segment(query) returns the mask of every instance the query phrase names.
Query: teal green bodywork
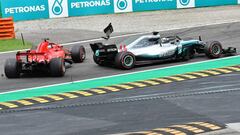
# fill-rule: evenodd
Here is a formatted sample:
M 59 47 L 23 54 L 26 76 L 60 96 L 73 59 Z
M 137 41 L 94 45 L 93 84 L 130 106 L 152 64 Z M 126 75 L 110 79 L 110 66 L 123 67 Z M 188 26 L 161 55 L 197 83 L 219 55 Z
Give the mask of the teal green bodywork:
M 199 40 L 190 40 L 186 41 L 181 41 L 180 44 L 181 45 L 184 47 L 188 46 L 192 46 L 198 44 L 199 44 Z
M 197 45 L 201 45 L 199 40 L 190 40 L 184 41 L 185 40 L 181 41 L 179 46 L 181 46 L 181 48 L 178 48 L 178 54 L 180 55 L 181 54 L 185 54 L 188 47 L 193 47 Z

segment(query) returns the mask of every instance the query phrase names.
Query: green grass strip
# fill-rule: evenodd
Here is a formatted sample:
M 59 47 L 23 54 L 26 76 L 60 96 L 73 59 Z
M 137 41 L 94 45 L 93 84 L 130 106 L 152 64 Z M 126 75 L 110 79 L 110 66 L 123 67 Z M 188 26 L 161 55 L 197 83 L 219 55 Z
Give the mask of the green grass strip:
M 32 43 L 28 42 L 25 42 L 25 45 L 23 45 L 22 40 L 16 39 L 11 39 L 7 40 L 0 40 L 0 52 L 11 51 L 17 50 L 28 49 L 32 47 Z

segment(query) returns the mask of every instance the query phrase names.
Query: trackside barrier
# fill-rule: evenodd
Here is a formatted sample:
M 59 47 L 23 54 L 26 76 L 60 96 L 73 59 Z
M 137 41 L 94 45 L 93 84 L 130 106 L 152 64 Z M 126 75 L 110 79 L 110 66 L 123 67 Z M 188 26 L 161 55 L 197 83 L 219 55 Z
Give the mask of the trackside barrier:
M 30 20 L 44 18 L 56 18 L 63 17 L 80 16 L 102 14 L 109 14 L 129 12 L 147 11 L 154 10 L 165 10 L 185 8 L 190 8 L 212 6 L 235 5 L 240 4 L 240 0 L 0 0 L 2 13 L 2 17 L 13 17 L 15 21 L 26 20 Z
M 14 24 L 13 19 L 14 18 L 0 18 L 0 40 L 3 39 L 10 39 L 15 38 Z

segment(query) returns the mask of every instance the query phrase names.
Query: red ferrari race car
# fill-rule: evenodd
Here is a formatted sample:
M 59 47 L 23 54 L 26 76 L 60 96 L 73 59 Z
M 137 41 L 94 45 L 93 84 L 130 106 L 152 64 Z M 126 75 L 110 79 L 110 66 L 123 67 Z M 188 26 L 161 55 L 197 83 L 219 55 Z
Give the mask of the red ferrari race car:
M 65 64 L 79 63 L 83 62 L 86 56 L 85 53 L 85 48 L 82 46 L 77 45 L 72 47 L 71 51 L 58 44 L 52 43 L 48 41 L 50 39 L 44 39 L 44 41 L 37 46 L 36 45 L 36 49 L 31 49 L 24 52 L 17 52 L 16 57 L 16 59 L 7 59 L 5 63 L 5 67 L 4 68 L 6 77 L 11 78 L 16 78 L 20 77 L 22 73 L 37 73 L 42 72 L 47 73 L 54 77 L 59 77 L 64 76 L 65 72 L 66 72 L 66 68 Z

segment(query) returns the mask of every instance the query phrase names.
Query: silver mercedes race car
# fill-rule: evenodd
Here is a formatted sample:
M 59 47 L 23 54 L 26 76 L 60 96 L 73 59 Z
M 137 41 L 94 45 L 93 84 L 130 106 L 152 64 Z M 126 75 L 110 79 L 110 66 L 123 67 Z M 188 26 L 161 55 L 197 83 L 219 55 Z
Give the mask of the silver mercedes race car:
M 118 68 L 125 69 L 132 69 L 136 65 L 155 63 L 164 61 L 175 60 L 181 60 L 186 61 L 194 57 L 195 54 L 205 54 L 207 57 L 212 59 L 221 57 L 225 55 L 236 55 L 236 48 L 230 47 L 224 49 L 219 41 L 202 42 L 201 37 L 197 39 L 192 39 L 184 40 L 177 36 L 161 37 L 158 32 L 154 32 L 151 34 L 142 36 L 136 39 L 132 42 L 126 45 L 121 45 L 119 49 L 118 49 L 116 44 L 107 45 L 102 43 L 96 43 L 90 44 L 91 48 L 93 52 L 93 58 L 96 64 L 103 66 L 114 65 Z M 112 25 L 111 24 L 103 31 L 108 35 L 104 39 L 108 39 L 113 31 Z

